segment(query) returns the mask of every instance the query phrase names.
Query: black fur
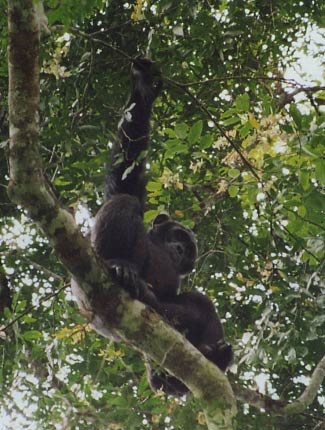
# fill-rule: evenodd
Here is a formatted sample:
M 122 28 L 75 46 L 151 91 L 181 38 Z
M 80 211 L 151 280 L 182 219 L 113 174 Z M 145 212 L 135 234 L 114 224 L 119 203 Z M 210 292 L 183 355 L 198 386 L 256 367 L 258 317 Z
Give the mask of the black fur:
M 143 223 L 143 217 L 145 198 L 145 153 L 149 145 L 149 123 L 153 103 L 161 88 L 160 75 L 154 63 L 146 59 L 137 59 L 132 66 L 132 93 L 124 111 L 118 132 L 118 138 L 112 149 L 112 161 L 108 168 L 106 184 L 106 201 L 97 214 L 91 237 L 96 252 L 105 262 L 123 288 L 127 289 L 132 296 L 151 306 L 164 317 L 210 360 L 224 370 L 229 366 L 232 355 L 231 346 L 225 343 L 222 325 L 211 301 L 204 295 L 197 292 L 178 294 L 182 276 L 192 271 L 197 257 L 197 245 L 194 233 L 177 222 L 170 219 L 168 215 L 161 214 L 154 220 L 152 228 L 147 232 Z M 168 394 L 183 395 L 188 391 L 187 387 L 180 381 L 165 372 L 159 372 L 149 366 L 149 379 L 153 389 L 163 388 Z
M 208 359 L 218 366 L 221 370 L 225 371 L 232 360 L 232 347 L 225 342 L 223 328 L 218 315 L 213 304 L 208 297 L 198 292 L 188 292 L 177 295 L 171 302 L 161 303 L 160 311 L 176 329 L 183 333 L 190 342 Z M 161 389 L 167 393 L 177 396 L 182 396 L 188 392 L 188 388 L 180 381 L 176 378 L 161 370 L 156 366 L 150 364 L 147 368 L 150 384 L 153 390 Z

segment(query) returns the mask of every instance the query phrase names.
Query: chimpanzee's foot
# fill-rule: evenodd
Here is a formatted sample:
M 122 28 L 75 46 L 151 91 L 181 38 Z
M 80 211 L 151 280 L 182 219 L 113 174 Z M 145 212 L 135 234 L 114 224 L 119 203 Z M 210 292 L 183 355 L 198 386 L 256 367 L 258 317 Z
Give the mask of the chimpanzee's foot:
M 133 81 L 134 89 L 139 91 L 143 99 L 147 102 L 152 103 L 159 94 L 162 88 L 162 84 L 161 73 L 156 63 L 146 58 L 138 58 L 133 61 L 132 65 L 131 70 Z

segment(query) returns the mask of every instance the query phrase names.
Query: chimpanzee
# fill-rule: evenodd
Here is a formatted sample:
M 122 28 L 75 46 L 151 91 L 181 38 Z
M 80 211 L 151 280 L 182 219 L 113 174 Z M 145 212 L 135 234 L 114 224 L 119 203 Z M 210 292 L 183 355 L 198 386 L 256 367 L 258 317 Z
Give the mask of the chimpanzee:
M 222 370 L 226 370 L 232 358 L 232 347 L 225 342 L 222 325 L 211 301 L 203 294 L 196 292 L 178 294 L 181 278 L 193 270 L 197 255 L 197 244 L 193 232 L 165 214 L 158 215 L 153 222 L 152 228 L 146 231 L 143 221 L 145 198 L 145 158 L 149 143 L 149 123 L 153 104 L 162 86 L 160 73 L 155 63 L 147 59 L 135 59 L 132 64 L 131 70 L 132 82 L 132 92 L 119 125 L 118 138 L 114 144 L 106 181 L 106 201 L 97 214 L 91 236 L 91 240 L 95 251 L 115 276 L 119 284 L 129 292 L 131 296 L 151 306 L 178 330 L 183 333 L 191 343 Z M 153 389 L 162 388 L 166 393 L 180 396 L 189 391 L 184 384 L 168 373 L 155 371 L 150 365 L 149 372 L 150 383 Z

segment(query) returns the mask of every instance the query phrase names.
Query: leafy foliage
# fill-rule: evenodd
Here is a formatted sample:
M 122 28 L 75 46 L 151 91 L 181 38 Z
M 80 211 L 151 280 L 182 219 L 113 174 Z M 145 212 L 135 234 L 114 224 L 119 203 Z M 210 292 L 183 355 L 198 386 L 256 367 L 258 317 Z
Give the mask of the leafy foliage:
M 128 93 L 130 58 L 149 53 L 161 66 L 166 89 L 156 104 L 152 124 L 152 147 L 149 155 L 147 223 L 160 211 L 169 211 L 172 216 L 195 230 L 199 241 L 200 255 L 196 271 L 184 283 L 183 288 L 203 288 L 215 301 L 224 322 L 227 338 L 235 345 L 236 357 L 230 378 L 248 386 L 262 379 L 267 394 L 289 400 L 300 396 L 304 380 L 324 353 L 324 253 L 325 171 L 324 148 L 325 116 L 321 106 L 325 91 L 307 92 L 308 97 L 281 105 L 280 101 L 297 86 L 283 80 L 285 68 L 297 58 L 297 47 L 312 24 L 324 25 L 324 1 L 262 1 L 175 2 L 162 0 L 151 3 L 143 2 L 50 0 L 45 5 L 52 34 L 42 42 L 41 105 L 41 147 L 45 172 L 66 206 L 76 209 L 83 204 L 94 214 L 102 201 L 104 169 L 124 101 Z M 42 235 L 6 197 L 7 162 L 1 157 L 1 261 L 13 292 L 12 305 L 2 313 L 2 324 L 8 328 L 1 332 L 2 354 L 0 377 L 3 399 L 2 419 L 10 413 L 13 428 L 58 428 L 134 429 L 153 428 L 198 429 L 205 425 L 199 410 L 189 398 L 186 403 L 151 394 L 147 384 L 142 359 L 138 353 L 121 344 L 109 344 L 90 330 L 76 310 L 69 289 L 69 276 L 62 269 Z M 272 418 L 245 405 L 240 412 L 238 428 L 286 429 L 289 425 L 285 419 Z M 8 139 L 6 99 L 7 73 L 2 64 L 0 68 L 0 141 Z M 306 415 L 296 417 L 296 428 L 307 429 L 319 422 L 325 395 L 323 390 Z M 6 47 L 5 32 L 1 33 L 0 50 L 4 58 Z M 0 13 L 0 27 L 5 28 L 5 18 Z M 319 56 L 325 47 L 319 46 Z

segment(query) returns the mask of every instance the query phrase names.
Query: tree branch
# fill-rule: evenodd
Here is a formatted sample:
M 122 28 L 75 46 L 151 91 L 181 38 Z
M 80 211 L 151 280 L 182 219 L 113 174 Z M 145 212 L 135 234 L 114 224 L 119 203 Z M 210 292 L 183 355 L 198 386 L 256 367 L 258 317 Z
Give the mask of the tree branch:
M 210 362 L 179 333 L 167 324 L 152 310 L 140 302 L 131 300 L 123 290 L 114 286 L 91 249 L 89 241 L 82 236 L 71 214 L 62 208 L 44 177 L 39 150 L 39 131 L 38 120 L 39 98 L 39 27 L 33 7 L 33 0 L 9 0 L 9 106 L 10 128 L 10 180 L 8 191 L 12 200 L 26 209 L 30 217 L 40 225 L 62 263 L 78 282 L 79 287 L 75 289 L 79 301 L 87 311 L 85 315 L 99 333 L 107 337 L 112 334 L 127 342 L 146 354 L 158 363 L 163 363 L 167 370 L 185 383 L 196 397 L 200 398 L 205 411 L 208 427 L 212 430 L 229 430 L 233 428 L 233 421 L 236 410 L 235 399 L 230 385 L 226 377 L 215 365 Z M 182 356 L 182 366 L 178 364 Z
M 295 401 L 288 405 L 284 409 L 285 414 L 292 414 L 299 413 L 303 411 L 313 402 L 322 383 L 325 377 L 325 354 L 316 367 L 312 374 L 310 382 L 300 397 Z
M 295 96 L 300 93 L 303 92 L 309 95 L 319 91 L 325 90 L 325 86 L 304 86 L 302 85 L 296 84 L 296 88 L 291 92 L 289 93 L 284 91 L 280 96 L 279 98 L 278 105 L 278 109 L 280 110 L 286 105 L 292 102 L 293 101 Z
M 37 308 L 38 305 L 32 305 L 26 309 L 9 322 L 6 326 L 1 326 L 0 329 L 0 339 L 2 333 L 6 333 L 10 327 L 12 327 L 15 323 L 21 319 L 26 315 L 32 311 Z M 41 304 L 49 300 L 54 297 L 58 296 L 63 290 L 67 289 L 67 287 L 71 285 L 70 284 L 66 284 L 60 288 L 56 291 L 47 295 L 41 299 L 40 298 L 39 304 Z
M 200 81 L 188 82 L 190 83 L 172 81 L 178 86 L 181 87 L 190 87 L 204 85 L 209 84 L 215 82 L 222 82 L 230 80 L 235 81 L 247 81 L 252 80 L 261 81 L 282 82 L 292 86 L 300 85 L 296 81 L 292 79 L 288 79 L 275 76 L 250 76 L 230 75 L 226 76 L 218 77 L 211 78 Z
M 129 56 L 126 52 L 118 48 L 103 40 L 94 37 L 95 35 L 104 34 L 104 32 L 98 32 L 90 34 L 84 32 L 78 28 L 74 27 L 72 27 L 68 30 L 73 34 L 78 35 L 92 42 L 106 47 L 115 52 L 121 56 L 129 61 L 133 61 L 133 58 Z M 66 31 L 66 27 L 61 25 L 57 25 L 52 28 L 52 29 L 58 31 L 58 30 L 62 31 Z
M 289 404 L 288 402 L 280 400 L 275 400 L 256 391 L 245 388 L 237 384 L 232 384 L 233 389 L 237 399 L 241 402 L 250 404 L 250 405 L 259 409 L 263 409 L 268 412 L 278 415 L 289 415 L 301 413 L 314 401 L 318 391 L 322 384 L 325 377 L 325 355 L 324 355 L 313 371 L 309 385 L 307 386 L 305 390 L 298 399 Z
M 246 403 L 254 407 L 259 409 L 263 409 L 268 412 L 273 413 L 277 415 L 282 415 L 283 408 L 287 403 L 283 401 L 275 400 L 257 391 L 246 388 L 237 384 L 232 384 L 233 389 L 236 397 L 241 403 Z
M 203 102 L 194 95 L 187 86 L 181 85 L 174 81 L 168 78 L 164 78 L 164 82 L 166 82 L 173 86 L 175 86 L 179 88 L 191 98 L 194 102 L 206 115 L 213 123 L 214 125 L 231 146 L 237 153 L 242 161 L 244 165 L 246 165 L 256 179 L 257 179 L 260 183 L 261 179 L 257 173 L 255 168 L 246 158 L 235 141 L 231 139 L 222 127 L 217 123 L 216 119 L 213 115 L 203 103 Z

